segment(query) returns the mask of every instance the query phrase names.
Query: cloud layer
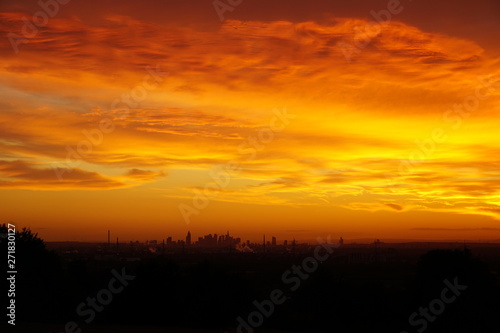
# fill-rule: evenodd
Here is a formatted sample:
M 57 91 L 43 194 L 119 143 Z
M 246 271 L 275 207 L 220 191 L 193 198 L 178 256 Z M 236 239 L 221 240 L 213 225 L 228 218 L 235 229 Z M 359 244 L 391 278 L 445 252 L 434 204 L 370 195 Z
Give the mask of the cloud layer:
M 191 199 L 193 187 L 201 190 L 209 180 L 208 171 L 230 161 L 238 161 L 241 167 L 228 186 L 213 199 L 220 202 L 298 207 L 342 207 L 350 210 L 404 214 L 414 211 L 429 211 L 479 215 L 500 219 L 500 181 L 496 119 L 499 111 L 500 69 L 498 59 L 473 40 L 427 31 L 400 21 L 394 21 L 380 29 L 346 61 L 344 45 L 355 45 L 359 30 L 366 27 L 370 20 L 357 18 L 331 18 L 322 22 L 227 20 L 215 31 L 192 26 L 166 26 L 123 15 L 104 15 L 103 22 L 91 23 L 77 18 L 55 17 L 15 53 L 8 38 L 1 39 L 0 111 L 0 187 L 11 189 L 75 190 L 135 189 L 145 185 L 168 186 L 167 198 Z M 285 106 L 296 117 L 266 144 L 259 143 L 259 131 L 268 126 L 273 116 L 272 110 Z M 11 31 L 20 34 L 25 12 L 2 12 L 0 16 L 0 35 L 7 36 Z M 479 90 L 486 93 L 472 113 L 464 111 Z M 428 144 L 437 127 L 448 137 L 444 142 Z M 242 145 L 258 140 L 252 158 L 242 152 Z M 401 165 L 416 153 L 421 157 L 402 173 Z M 112 128 L 105 133 L 100 126 L 103 120 Z M 169 74 L 157 81 L 159 71 Z M 462 104 L 461 113 L 453 108 Z

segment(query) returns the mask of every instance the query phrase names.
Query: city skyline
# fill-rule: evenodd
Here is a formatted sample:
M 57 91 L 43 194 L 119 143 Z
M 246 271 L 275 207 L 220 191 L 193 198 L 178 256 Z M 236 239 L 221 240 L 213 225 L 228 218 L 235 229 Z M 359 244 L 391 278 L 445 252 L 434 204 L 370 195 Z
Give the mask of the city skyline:
M 191 232 L 189 229 L 185 237 L 174 238 L 173 236 L 167 235 L 166 237 L 157 239 L 150 239 L 142 240 L 142 242 L 146 243 L 163 244 L 167 245 L 171 244 L 176 245 L 187 245 L 185 246 L 194 245 L 202 246 L 209 245 L 222 245 L 233 246 L 238 244 L 251 242 L 255 244 L 265 244 L 277 245 L 277 236 L 271 236 L 266 242 L 266 236 L 264 233 L 262 243 L 257 240 L 252 240 L 239 237 L 233 237 L 228 230 L 224 233 L 211 233 L 193 237 Z M 107 241 L 107 245 L 110 246 L 113 244 L 113 240 L 115 237 L 118 244 L 119 237 L 113 236 L 111 230 L 108 230 L 107 234 L 108 236 Z M 122 243 L 136 242 L 141 240 L 127 240 L 122 239 Z M 300 241 L 294 238 L 289 241 Z M 282 242 L 288 242 L 285 238 Z M 342 237 L 339 238 L 344 242 L 343 241 Z

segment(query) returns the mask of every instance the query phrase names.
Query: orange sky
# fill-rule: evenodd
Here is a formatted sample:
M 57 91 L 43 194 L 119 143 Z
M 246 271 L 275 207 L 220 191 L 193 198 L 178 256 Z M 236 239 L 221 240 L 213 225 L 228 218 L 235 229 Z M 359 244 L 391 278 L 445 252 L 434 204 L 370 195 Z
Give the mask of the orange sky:
M 260 239 L 262 233 L 290 239 L 312 240 L 326 234 L 348 239 L 500 240 L 500 168 L 498 134 L 500 107 L 500 4 L 496 1 L 390 1 L 244 1 L 224 12 L 222 22 L 211 1 L 127 1 L 103 0 L 91 5 L 75 0 L 49 7 L 50 12 L 33 24 L 33 15 L 43 9 L 34 1 L 6 0 L 0 6 L 0 96 L 0 202 L 3 222 L 11 221 L 18 226 L 29 226 L 47 240 L 105 240 L 108 228 L 122 240 L 180 238 L 190 229 L 194 236 L 228 230 L 241 238 Z M 372 11 L 385 20 L 375 23 Z M 237 170 L 223 172 L 232 164 Z

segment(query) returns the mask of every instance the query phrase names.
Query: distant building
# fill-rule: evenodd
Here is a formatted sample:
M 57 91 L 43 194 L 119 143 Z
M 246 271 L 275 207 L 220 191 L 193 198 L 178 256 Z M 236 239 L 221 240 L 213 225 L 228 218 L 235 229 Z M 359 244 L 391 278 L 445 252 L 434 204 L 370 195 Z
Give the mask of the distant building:
M 274 248 L 277 244 L 277 242 L 276 237 L 272 237 L 272 245 Z
M 186 237 L 186 245 L 189 246 L 191 245 L 191 234 L 189 230 Z
M 203 238 L 201 237 L 198 238 L 198 246 L 203 247 L 217 247 L 218 243 L 217 235 L 208 234 L 210 235 L 205 235 Z M 219 238 L 222 237 L 221 235 Z

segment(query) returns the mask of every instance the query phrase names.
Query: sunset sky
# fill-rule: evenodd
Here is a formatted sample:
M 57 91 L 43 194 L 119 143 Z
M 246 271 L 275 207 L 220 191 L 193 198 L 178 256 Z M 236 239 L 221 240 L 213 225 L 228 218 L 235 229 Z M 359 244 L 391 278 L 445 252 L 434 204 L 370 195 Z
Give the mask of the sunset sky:
M 123 241 L 184 237 L 189 229 L 195 238 L 203 234 L 229 232 L 244 239 L 260 240 L 263 233 L 285 239 L 313 240 L 328 234 L 346 239 L 500 240 L 500 4 L 497 0 L 433 1 L 332 1 L 250 0 L 192 1 L 71 0 L 52 3 L 34 23 L 32 15 L 45 10 L 35 1 L 2 0 L 0 7 L 0 202 L 2 223 L 11 221 L 19 227 L 28 226 L 46 240 L 105 241 L 108 228 Z

